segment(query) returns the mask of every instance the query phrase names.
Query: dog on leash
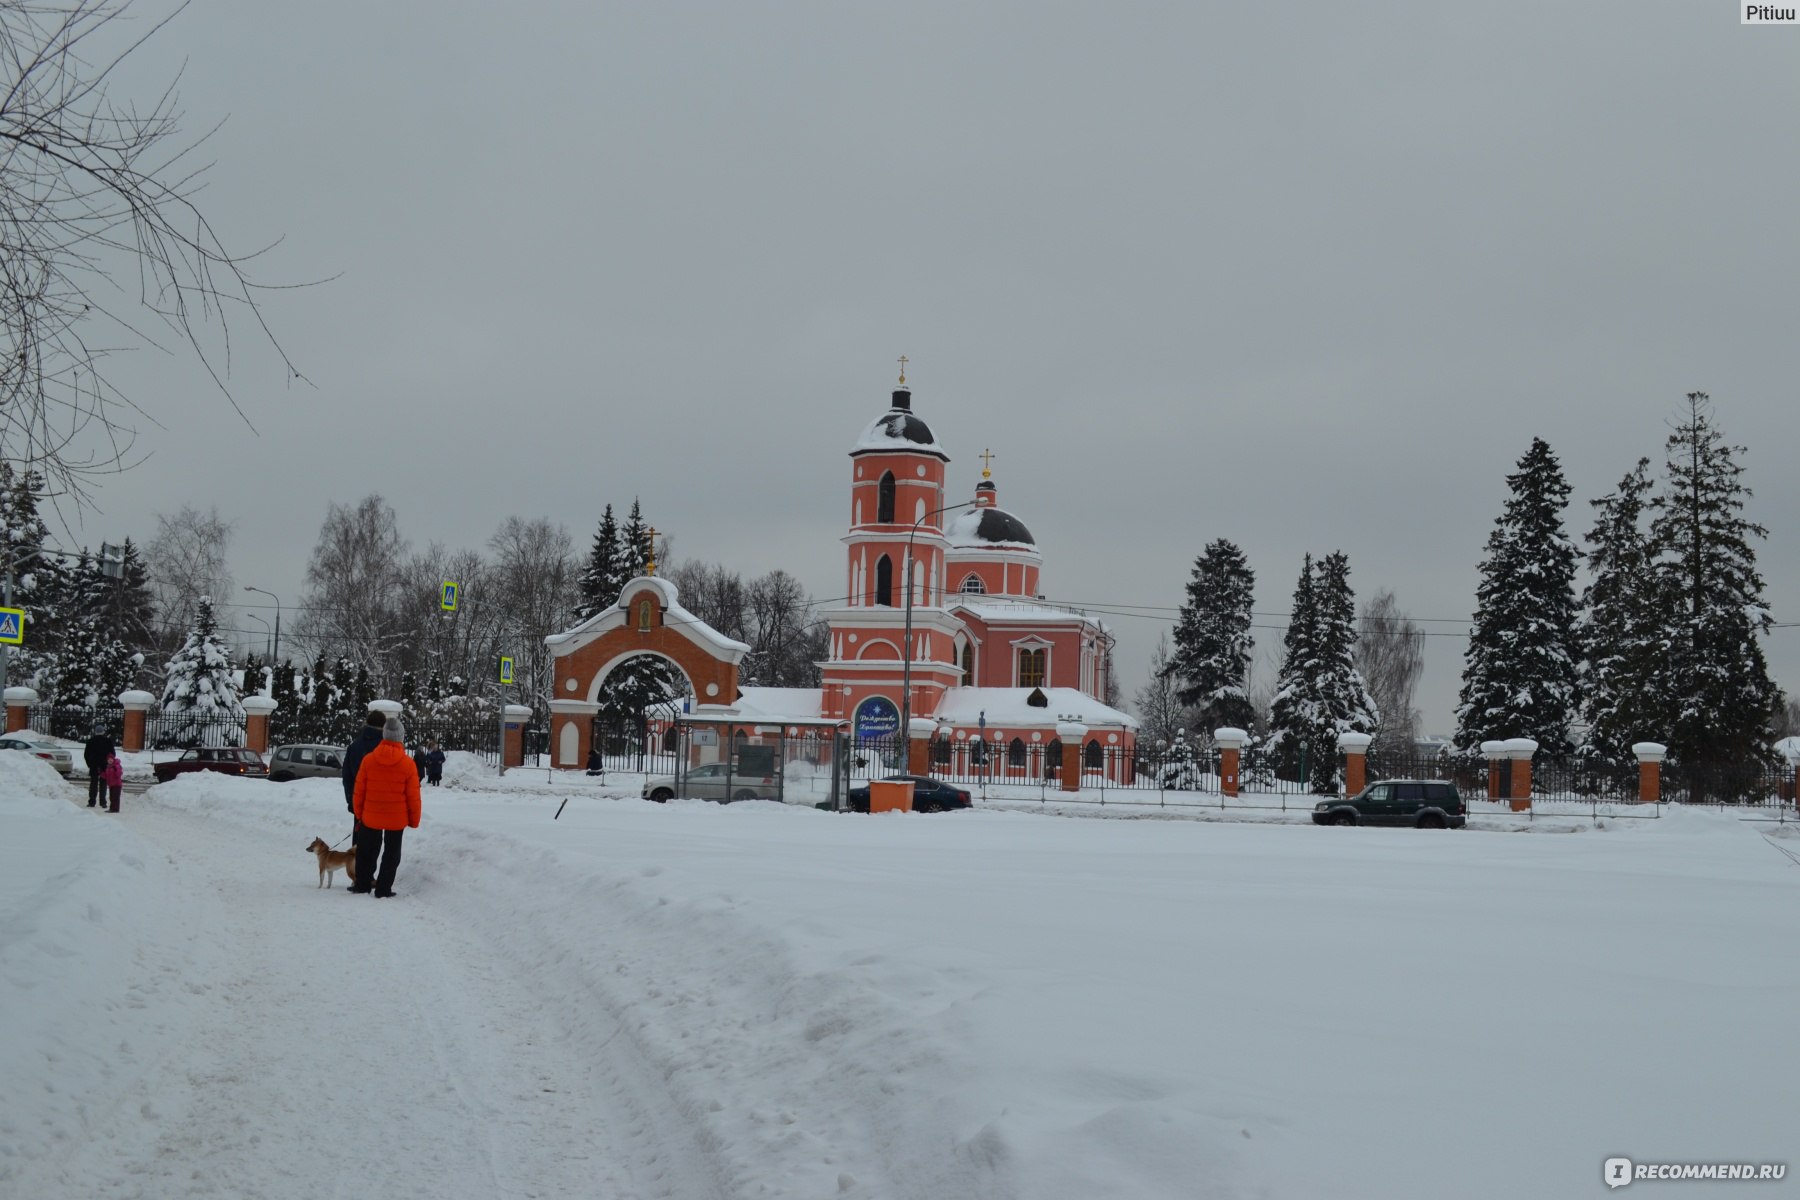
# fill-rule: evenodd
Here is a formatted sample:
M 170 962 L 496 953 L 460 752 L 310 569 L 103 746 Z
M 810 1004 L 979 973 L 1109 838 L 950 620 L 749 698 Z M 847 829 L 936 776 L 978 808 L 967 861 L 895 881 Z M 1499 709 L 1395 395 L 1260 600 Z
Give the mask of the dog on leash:
M 333 850 L 321 839 L 316 837 L 306 849 L 316 855 L 318 862 L 320 887 L 325 887 L 329 876 L 331 886 L 335 887 L 335 874 L 338 868 L 343 868 L 351 885 L 355 883 L 355 850 Z

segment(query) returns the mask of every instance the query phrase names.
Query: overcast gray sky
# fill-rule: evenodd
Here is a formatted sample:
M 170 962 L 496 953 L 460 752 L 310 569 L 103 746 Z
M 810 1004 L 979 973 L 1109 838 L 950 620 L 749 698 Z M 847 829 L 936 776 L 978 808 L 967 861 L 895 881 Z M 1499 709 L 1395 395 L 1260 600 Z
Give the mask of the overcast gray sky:
M 1776 619 L 1800 618 L 1800 485 L 1795 479 L 1800 73 L 1800 28 L 1743 27 L 1727 0 L 1376 4 L 312 3 L 283 5 L 198 0 L 146 49 L 132 78 L 162 80 L 179 66 L 190 129 L 226 116 L 204 205 L 223 235 L 245 246 L 285 237 L 261 267 L 268 280 L 339 279 L 272 298 L 267 313 L 314 388 L 283 386 L 278 368 L 240 341 L 233 377 L 254 435 L 183 360 L 142 353 L 118 369 L 164 428 L 145 431 L 149 463 L 106 484 L 78 539 L 150 538 L 156 512 L 214 504 L 238 520 L 235 575 L 296 603 L 325 506 L 382 491 L 415 544 L 481 545 L 507 514 L 557 519 L 584 549 L 604 504 L 637 497 L 679 551 L 753 573 L 785 566 L 823 600 L 840 595 L 849 443 L 885 405 L 897 355 L 908 354 L 916 406 L 952 453 L 953 492 L 971 490 L 989 446 L 1002 499 L 1039 537 L 1047 595 L 1059 601 L 1168 607 L 1154 619 L 1114 618 L 1126 695 L 1135 691 L 1201 547 L 1220 535 L 1241 544 L 1258 576 L 1258 609 L 1285 613 L 1303 552 L 1347 551 L 1359 597 L 1386 586 L 1435 633 L 1459 632 L 1507 474 L 1535 434 L 1550 441 L 1575 489 L 1570 531 L 1641 454 L 1656 460 L 1687 390 L 1710 390 L 1728 438 L 1743 444 Z M 1432 637 L 1421 703 L 1429 730 L 1449 732 L 1464 640 Z M 1800 627 L 1767 642 L 1777 679 L 1800 690 Z M 1271 670 L 1280 632 L 1258 631 L 1260 668 Z

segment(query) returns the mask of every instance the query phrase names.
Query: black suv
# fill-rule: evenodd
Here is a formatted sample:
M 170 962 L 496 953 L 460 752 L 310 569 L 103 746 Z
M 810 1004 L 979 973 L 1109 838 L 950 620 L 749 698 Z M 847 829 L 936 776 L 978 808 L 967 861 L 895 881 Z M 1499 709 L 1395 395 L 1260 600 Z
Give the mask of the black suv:
M 1355 797 L 1325 800 L 1316 805 L 1312 818 L 1316 825 L 1395 825 L 1425 828 L 1463 828 L 1466 822 L 1465 807 L 1455 785 L 1445 781 L 1407 780 L 1385 780 L 1368 786 Z

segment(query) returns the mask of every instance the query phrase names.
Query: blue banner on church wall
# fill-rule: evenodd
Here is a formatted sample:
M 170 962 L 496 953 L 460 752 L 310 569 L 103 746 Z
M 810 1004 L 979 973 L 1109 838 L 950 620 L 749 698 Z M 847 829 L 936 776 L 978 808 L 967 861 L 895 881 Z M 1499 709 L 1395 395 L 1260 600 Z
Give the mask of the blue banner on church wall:
M 859 740 L 894 736 L 899 731 L 899 713 L 895 704 L 884 696 L 870 696 L 857 707 L 854 720 L 855 737 Z

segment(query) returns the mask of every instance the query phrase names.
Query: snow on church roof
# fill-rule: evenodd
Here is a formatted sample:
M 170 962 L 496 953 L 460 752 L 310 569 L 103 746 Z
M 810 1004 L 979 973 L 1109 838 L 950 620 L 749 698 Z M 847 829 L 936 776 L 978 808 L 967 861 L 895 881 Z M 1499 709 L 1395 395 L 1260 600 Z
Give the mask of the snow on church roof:
M 960 513 L 950 521 L 946 528 L 945 535 L 952 546 L 960 548 L 977 548 L 1013 546 L 1036 550 L 1035 539 L 1023 522 L 1010 513 L 996 507 L 983 507 Z
M 849 451 L 852 456 L 860 453 L 902 451 L 933 454 L 949 462 L 949 455 L 936 441 L 930 427 L 910 410 L 910 392 L 896 390 L 894 405 L 888 412 L 875 419 Z
M 1026 703 L 1034 688 L 954 687 L 946 692 L 934 715 L 963 726 L 973 726 L 984 714 L 988 728 L 1003 728 L 1045 726 L 1071 716 L 1092 728 L 1138 728 L 1139 722 L 1133 717 L 1073 688 L 1040 688 L 1049 703 L 1043 708 Z

